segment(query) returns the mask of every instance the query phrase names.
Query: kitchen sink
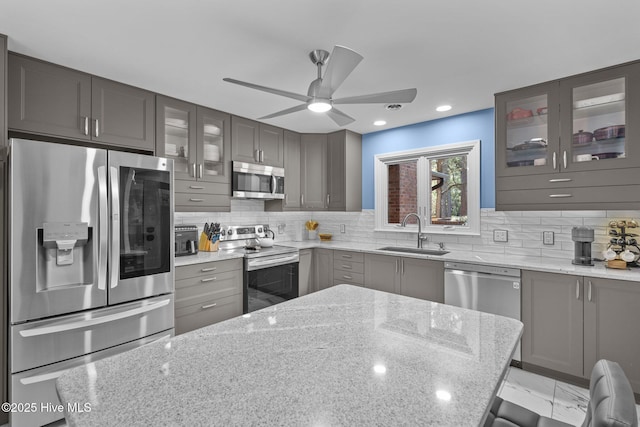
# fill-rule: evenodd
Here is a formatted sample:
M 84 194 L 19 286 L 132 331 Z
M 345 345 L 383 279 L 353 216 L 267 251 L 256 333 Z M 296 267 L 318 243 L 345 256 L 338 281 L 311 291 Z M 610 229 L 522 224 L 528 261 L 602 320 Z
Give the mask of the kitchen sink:
M 398 247 L 383 247 L 378 249 L 379 250 L 397 252 L 418 254 L 431 255 L 436 255 L 438 256 L 446 254 L 450 252 L 445 250 L 429 249 L 418 248 Z

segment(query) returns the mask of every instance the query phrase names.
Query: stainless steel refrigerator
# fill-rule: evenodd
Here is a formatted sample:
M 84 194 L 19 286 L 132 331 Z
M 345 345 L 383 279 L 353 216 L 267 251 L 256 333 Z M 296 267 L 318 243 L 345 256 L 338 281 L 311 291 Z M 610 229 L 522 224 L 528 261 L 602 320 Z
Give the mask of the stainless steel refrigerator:
M 174 304 L 173 161 L 167 159 L 121 152 L 12 138 L 9 151 L 9 340 L 10 402 L 36 404 L 37 412 L 11 414 L 12 425 L 42 425 L 62 418 L 64 414 L 41 410 L 41 404 L 59 404 L 54 381 L 65 370 L 136 347 L 173 334 L 174 320 Z

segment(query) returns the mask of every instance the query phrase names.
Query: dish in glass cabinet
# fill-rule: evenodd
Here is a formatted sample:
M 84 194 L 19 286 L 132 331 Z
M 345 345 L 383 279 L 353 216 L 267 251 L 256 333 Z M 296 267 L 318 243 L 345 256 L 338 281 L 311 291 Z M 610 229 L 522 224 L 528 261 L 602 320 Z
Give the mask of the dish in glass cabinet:
M 530 110 L 526 110 L 518 107 L 519 108 L 514 108 L 512 111 L 507 114 L 507 120 L 510 121 L 523 119 L 532 117 L 534 113 Z
M 601 128 L 594 130 L 594 136 L 596 141 L 599 141 L 611 139 L 621 138 L 625 137 L 625 125 L 616 125 L 614 126 L 610 126 Z

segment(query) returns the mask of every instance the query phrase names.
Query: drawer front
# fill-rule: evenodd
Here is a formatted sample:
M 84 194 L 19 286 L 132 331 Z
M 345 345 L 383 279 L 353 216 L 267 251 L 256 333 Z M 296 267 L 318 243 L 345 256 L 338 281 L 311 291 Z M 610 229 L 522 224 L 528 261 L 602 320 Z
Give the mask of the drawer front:
M 628 203 L 633 203 L 638 204 L 640 201 L 640 185 L 620 185 L 595 188 L 579 187 L 575 188 L 535 189 L 524 191 L 518 190 L 502 191 L 496 192 L 496 201 L 497 205 L 510 205 L 535 204 L 570 207 L 575 206 L 578 208 L 583 205 L 589 203 L 593 204 L 598 203 L 611 203 L 607 208 L 615 209 L 616 205 L 620 200 L 624 200 Z
M 209 276 L 211 277 L 197 277 L 185 279 L 176 282 L 176 292 L 175 290 L 176 300 L 175 305 L 176 309 L 195 304 L 211 298 L 219 298 L 237 294 L 242 294 L 242 275 L 240 271 L 232 271 Z
M 230 196 L 226 195 L 197 194 L 187 193 L 181 193 L 175 192 L 175 206 L 188 207 L 229 207 L 230 205 Z
M 215 276 L 216 274 L 234 270 L 243 270 L 243 258 L 238 258 L 229 260 L 208 262 L 176 267 L 175 276 L 176 282 L 188 278 L 200 276 Z
M 197 181 L 175 180 L 174 183 L 175 193 L 188 193 L 192 195 L 199 194 L 208 194 L 223 195 L 230 196 L 230 183 L 216 183 Z
M 334 261 L 341 260 L 350 261 L 364 263 L 364 254 L 361 252 L 342 251 L 338 250 L 334 250 Z
M 243 311 L 243 307 L 242 294 L 216 299 L 206 300 L 196 304 L 175 310 L 175 331 L 176 335 L 191 331 L 200 328 L 241 315 Z
M 364 262 L 355 262 L 347 260 L 335 258 L 334 261 L 334 269 L 342 271 L 349 273 L 355 273 L 364 274 Z
M 364 273 L 356 273 L 338 270 L 334 270 L 334 284 L 336 281 L 340 281 L 340 283 L 351 283 L 364 284 Z
M 361 287 L 365 287 L 363 283 L 359 283 L 353 282 L 343 279 L 339 280 L 340 279 L 334 279 L 333 286 L 344 284 L 357 286 Z

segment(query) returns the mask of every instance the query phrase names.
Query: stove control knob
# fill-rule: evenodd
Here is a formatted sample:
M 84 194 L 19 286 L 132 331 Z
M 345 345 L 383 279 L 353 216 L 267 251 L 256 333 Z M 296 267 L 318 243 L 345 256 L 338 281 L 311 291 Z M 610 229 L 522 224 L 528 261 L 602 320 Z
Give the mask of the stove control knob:
M 262 233 L 263 231 L 262 227 L 258 227 L 257 231 L 258 233 Z
M 233 235 L 233 231 L 231 228 L 229 231 L 228 229 L 227 235 Z

